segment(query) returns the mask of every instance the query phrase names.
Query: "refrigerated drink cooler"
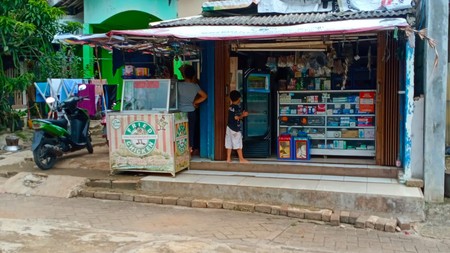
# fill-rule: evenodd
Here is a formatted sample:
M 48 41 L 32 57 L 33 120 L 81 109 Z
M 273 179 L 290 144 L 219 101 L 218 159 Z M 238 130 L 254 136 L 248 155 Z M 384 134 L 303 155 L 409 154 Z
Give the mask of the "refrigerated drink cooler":
M 270 74 L 267 74 L 248 71 L 244 77 L 243 97 L 242 106 L 244 110 L 248 111 L 249 115 L 244 119 L 243 128 L 243 151 L 244 157 L 253 158 L 265 158 L 271 156 L 271 141 L 270 112 L 271 108 L 270 93 Z

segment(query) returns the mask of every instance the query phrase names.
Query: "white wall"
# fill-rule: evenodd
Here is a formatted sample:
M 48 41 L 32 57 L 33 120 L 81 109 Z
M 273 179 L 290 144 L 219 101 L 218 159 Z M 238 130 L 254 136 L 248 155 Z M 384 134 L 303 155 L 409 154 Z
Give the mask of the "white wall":
M 414 111 L 412 124 L 412 128 L 411 147 L 412 145 L 411 154 L 411 166 L 412 178 L 421 179 L 423 180 L 424 176 L 424 168 L 423 159 L 424 153 L 423 149 L 424 119 L 424 98 L 425 97 L 421 96 L 414 99 Z

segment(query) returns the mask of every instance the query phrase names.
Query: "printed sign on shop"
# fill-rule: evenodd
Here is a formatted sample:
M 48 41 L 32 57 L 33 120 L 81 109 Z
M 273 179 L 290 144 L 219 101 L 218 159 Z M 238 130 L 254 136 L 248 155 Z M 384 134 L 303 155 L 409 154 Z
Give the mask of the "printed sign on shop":
M 157 137 L 154 130 L 152 126 L 143 121 L 135 121 L 128 125 L 122 138 L 124 141 L 126 148 L 132 153 L 141 156 L 147 155 L 153 151 L 156 145 Z
M 375 92 L 360 92 L 359 101 L 359 110 L 360 112 L 369 113 L 374 113 L 375 111 Z
M 159 88 L 160 86 L 160 85 L 159 81 L 150 80 L 146 80 L 144 81 L 135 81 L 134 84 L 134 88 L 140 89 L 147 88 L 145 89 L 152 88 Z
M 175 125 L 175 136 L 176 150 L 178 155 L 182 155 L 183 154 L 187 151 L 188 143 L 187 125 L 186 121 L 185 123 L 179 123 Z

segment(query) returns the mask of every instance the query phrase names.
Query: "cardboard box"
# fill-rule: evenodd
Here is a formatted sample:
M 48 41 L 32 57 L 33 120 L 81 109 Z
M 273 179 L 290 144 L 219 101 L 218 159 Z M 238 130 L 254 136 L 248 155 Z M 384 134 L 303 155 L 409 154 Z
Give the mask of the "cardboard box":
M 364 129 L 360 129 L 358 130 L 359 138 L 365 138 L 365 136 Z
M 341 136 L 341 131 L 327 131 L 326 137 L 327 136 L 329 138 L 341 138 L 342 134 Z
M 324 83 L 324 90 L 331 90 L 331 80 L 326 80 L 322 83 Z
M 357 130 L 341 130 L 341 134 L 342 138 L 358 138 L 359 136 L 359 131 Z
M 364 129 L 364 137 L 370 139 L 374 138 L 375 136 L 374 137 L 375 133 L 375 129 L 371 128 L 367 129 Z
M 346 143 L 346 141 L 338 140 L 334 140 L 333 143 L 333 148 L 336 149 L 345 149 L 347 148 Z

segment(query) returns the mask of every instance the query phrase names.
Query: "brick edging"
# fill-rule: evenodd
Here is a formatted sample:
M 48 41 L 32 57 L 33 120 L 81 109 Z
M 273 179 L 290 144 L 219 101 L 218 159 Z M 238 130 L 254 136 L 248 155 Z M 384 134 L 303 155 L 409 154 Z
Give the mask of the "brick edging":
M 147 203 L 169 205 L 176 205 L 195 208 L 210 208 L 262 213 L 315 221 L 321 221 L 332 226 L 339 226 L 343 223 L 352 225 L 356 228 L 365 228 L 388 232 L 398 232 L 402 230 L 411 230 L 411 224 L 399 218 L 395 219 L 391 218 L 388 219 L 372 215 L 364 215 L 360 212 L 348 211 L 335 211 L 328 209 L 317 209 L 311 210 L 306 208 L 284 204 L 285 205 L 273 205 L 265 203 L 256 203 L 234 201 L 218 199 L 204 199 L 185 197 L 154 195 L 150 195 L 137 192 L 119 192 L 104 190 L 82 189 L 77 196 L 81 197 L 96 198 L 100 199 L 113 200 L 130 201 L 142 203 Z M 106 182 L 98 182 L 105 186 L 109 185 L 109 188 L 113 188 L 112 181 Z M 126 189 L 133 190 L 128 188 L 131 185 L 123 183 L 118 185 L 126 185 Z

